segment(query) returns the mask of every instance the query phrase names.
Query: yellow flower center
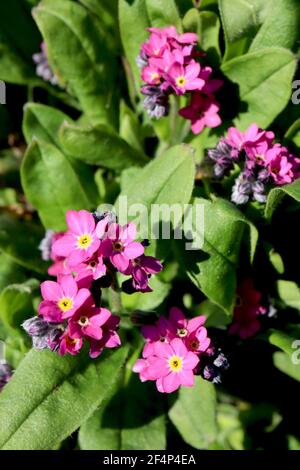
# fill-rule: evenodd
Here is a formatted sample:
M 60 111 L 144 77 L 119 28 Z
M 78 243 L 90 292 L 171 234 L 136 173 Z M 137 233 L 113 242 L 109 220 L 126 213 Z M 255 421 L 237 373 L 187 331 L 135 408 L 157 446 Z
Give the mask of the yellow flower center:
M 89 321 L 88 317 L 84 316 L 81 316 L 78 321 L 78 324 L 83 327 L 87 326 L 89 325 Z
M 67 335 L 66 342 L 68 346 L 74 346 L 80 341 L 79 338 L 71 338 L 68 336 Z
M 183 337 L 187 336 L 188 331 L 186 330 L 188 329 L 182 328 L 177 330 L 177 334 L 179 337 Z
M 84 234 L 80 236 L 79 235 L 77 242 L 77 247 L 81 249 L 86 249 L 91 245 L 92 241 L 92 237 L 88 234 Z
M 180 372 L 182 369 L 182 360 L 179 356 L 173 355 L 168 361 L 170 369 L 173 372 Z
M 160 78 L 158 73 L 156 72 L 155 72 L 151 74 L 151 81 L 159 81 Z
M 186 78 L 183 76 L 179 77 L 177 77 L 176 81 L 176 85 L 179 87 L 184 87 L 186 83 Z
M 113 250 L 119 252 L 121 252 L 123 249 L 123 244 L 119 241 L 117 241 L 113 243 Z
M 65 297 L 61 299 L 60 299 L 57 304 L 60 310 L 64 312 L 68 311 L 73 308 L 73 300 L 71 298 Z

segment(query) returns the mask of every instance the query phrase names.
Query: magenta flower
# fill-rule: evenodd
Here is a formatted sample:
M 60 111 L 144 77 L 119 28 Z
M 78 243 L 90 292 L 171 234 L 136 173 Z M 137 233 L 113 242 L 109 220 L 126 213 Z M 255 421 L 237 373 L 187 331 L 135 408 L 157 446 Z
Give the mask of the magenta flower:
M 144 253 L 144 248 L 142 244 L 134 241 L 136 234 L 136 228 L 134 223 L 130 223 L 122 227 L 118 224 L 114 223 L 109 226 L 105 239 L 102 241 L 100 250 L 103 256 L 109 258 L 112 264 L 121 272 L 125 272 L 128 268 L 130 261 L 140 256 Z
M 86 302 L 73 316 L 69 322 L 69 332 L 71 337 L 86 337 L 91 338 L 97 340 L 101 340 L 103 336 L 103 332 L 102 327 L 112 315 L 110 311 L 104 308 L 97 308 L 93 306 L 93 302 Z
M 155 56 L 156 57 L 161 57 L 164 51 L 168 48 L 167 35 L 163 34 L 162 35 L 160 30 L 158 35 L 156 31 L 155 32 L 153 31 L 150 36 L 149 40 L 142 45 L 142 50 L 144 54 L 149 57 Z
M 206 320 L 206 317 L 202 315 L 193 318 L 189 320 L 185 317 L 182 311 L 176 307 L 172 307 L 170 311 L 169 319 L 172 329 L 176 331 L 176 336 L 183 340 L 188 350 L 192 351 L 196 353 L 200 353 L 206 351 L 210 344 L 210 338 L 207 337 L 207 330 L 203 326 Z
M 152 290 L 148 284 L 150 276 L 159 272 L 164 268 L 158 259 L 150 256 L 141 255 L 130 262 L 130 264 L 125 274 L 132 275 L 133 281 L 133 286 L 136 290 L 144 292 L 151 292 Z
M 190 105 L 186 107 L 179 110 L 179 114 L 183 117 L 190 120 L 192 124 L 191 127 L 194 134 L 198 134 L 206 127 L 213 128 L 219 126 L 222 122 L 220 117 L 218 114 L 220 108 L 218 104 L 210 97 L 206 97 L 200 93 L 196 92 L 192 94 L 192 96 Z
M 54 243 L 53 248 L 53 253 L 57 256 L 68 258 L 68 264 L 72 267 L 77 265 L 89 258 L 97 251 L 100 245 L 100 240 L 97 238 L 95 230 L 96 226 L 94 218 L 91 213 L 84 210 L 78 211 L 71 210 L 67 212 L 66 218 L 68 227 L 68 232 L 61 238 Z
M 286 148 L 276 144 L 270 149 L 266 152 L 265 159 L 268 169 L 269 174 L 277 185 L 281 185 L 290 183 L 294 180 L 294 176 L 292 160 L 293 158 Z
M 103 261 L 103 257 L 99 253 L 95 253 L 91 258 L 81 263 L 73 268 L 75 273 L 77 273 L 75 278 L 77 282 L 81 281 L 81 280 L 89 277 L 91 281 L 96 280 L 105 275 L 106 271 L 106 267 Z
M 256 290 L 253 285 L 253 281 L 250 279 L 245 279 L 238 288 L 237 293 L 237 303 L 234 311 L 233 322 L 229 329 L 229 333 L 237 335 L 244 339 L 254 336 L 260 329 L 261 325 L 258 318 L 262 314 L 266 313 L 266 309 L 261 304 L 261 293 Z
M 46 281 L 41 284 L 41 293 L 44 300 L 40 303 L 38 311 L 41 316 L 43 316 L 45 320 L 55 323 L 59 323 L 64 319 L 71 317 L 78 309 L 91 295 L 89 289 L 78 289 L 78 285 L 71 275 L 61 276 L 58 280 L 58 282 L 50 281 Z
M 82 338 L 78 335 L 74 336 L 71 336 L 69 332 L 67 330 L 62 336 L 60 340 L 60 344 L 59 346 L 58 353 L 63 356 L 67 353 L 71 354 L 72 355 L 77 355 L 82 347 L 83 346 L 83 342 Z
M 104 348 L 109 348 L 109 349 L 118 347 L 122 344 L 119 336 L 116 331 L 118 327 L 120 321 L 119 317 L 111 314 L 101 326 L 102 332 L 102 336 L 100 340 L 90 339 L 90 354 L 89 352 L 91 358 L 95 358 L 99 356 L 102 352 Z
M 188 387 L 194 386 L 194 375 L 193 371 L 199 362 L 197 355 L 187 350 L 187 349 L 182 340 L 178 338 L 174 338 L 169 344 L 159 342 L 155 343 L 155 355 L 147 359 L 147 370 L 146 368 L 142 370 L 143 377 L 147 380 L 156 380 L 157 389 L 161 392 L 170 393 L 177 390 L 182 385 Z M 140 363 L 134 367 L 139 367 Z
M 176 337 L 176 329 L 165 317 L 161 316 L 158 320 L 155 325 L 146 325 L 141 328 L 142 334 L 147 341 L 144 347 L 144 351 L 145 357 L 147 357 L 154 354 L 154 351 L 156 342 L 165 342 L 169 343 L 170 341 Z
M 169 71 L 165 76 L 166 81 L 172 86 L 177 95 L 180 95 L 192 90 L 201 90 L 205 84 L 204 80 L 199 78 L 200 68 L 200 64 L 192 60 L 185 68 L 182 64 L 177 63 L 173 64 Z
M 161 75 L 157 67 L 151 66 L 147 66 L 143 68 L 141 75 L 143 81 L 150 85 L 156 85 L 160 83 L 161 79 Z

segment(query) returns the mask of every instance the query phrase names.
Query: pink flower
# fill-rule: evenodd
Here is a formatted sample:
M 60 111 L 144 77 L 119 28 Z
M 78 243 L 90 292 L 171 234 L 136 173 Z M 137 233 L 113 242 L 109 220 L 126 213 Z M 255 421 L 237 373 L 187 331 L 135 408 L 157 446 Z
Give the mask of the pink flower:
M 60 239 L 55 242 L 53 246 L 53 251 L 54 255 L 68 258 L 68 263 L 70 267 L 75 266 L 92 256 L 98 249 L 100 245 L 100 240 L 97 238 L 95 229 L 96 227 L 95 221 L 91 213 L 84 210 L 78 211 L 71 210 L 67 212 L 66 218 L 68 227 L 68 232 Z
M 40 303 L 38 311 L 40 315 L 44 317 L 44 319 L 50 322 L 58 323 L 67 318 L 71 317 L 86 300 L 90 297 L 90 293 L 88 289 L 79 289 L 76 282 L 71 275 L 67 275 L 59 277 L 58 282 L 50 281 L 46 281 L 41 284 L 41 292 L 44 300 Z
M 156 31 L 153 31 L 150 36 L 149 40 L 142 45 L 142 52 L 146 54 L 149 57 L 161 57 L 163 53 L 168 47 L 167 37 L 165 34 L 161 34 L 160 30 L 158 35 Z
M 269 174 L 277 185 L 281 185 L 290 183 L 294 180 L 293 165 L 289 159 L 290 155 L 287 149 L 277 144 L 270 149 L 266 152 L 265 159 L 268 169 Z
M 67 330 L 62 336 L 60 339 L 60 343 L 58 351 L 60 355 L 64 356 L 67 352 L 68 353 L 72 355 L 77 355 L 82 347 L 83 343 L 83 342 L 82 338 L 78 335 L 74 336 L 71 336 L 69 332 Z
M 193 371 L 199 362 L 197 355 L 187 350 L 187 349 L 182 340 L 177 337 L 170 342 L 170 344 L 157 342 L 155 348 L 155 354 L 146 360 L 146 364 L 136 363 L 134 367 L 135 370 L 140 369 L 144 380 L 156 380 L 157 389 L 161 392 L 170 393 L 177 390 L 182 385 L 188 387 L 194 386 L 194 375 Z
M 176 329 L 165 317 L 161 316 L 158 320 L 155 325 L 144 325 L 141 329 L 142 334 L 147 341 L 144 347 L 144 351 L 145 357 L 147 357 L 154 354 L 154 351 L 156 342 L 165 342 L 169 343 L 173 339 L 176 337 Z
M 93 280 L 96 280 L 105 275 L 106 271 L 106 267 L 103 261 L 103 257 L 99 253 L 95 253 L 91 258 L 81 263 L 73 268 L 77 274 L 75 279 L 78 281 L 82 280 L 84 278 L 89 277 Z
M 147 66 L 142 69 L 141 77 L 143 81 L 150 85 L 156 85 L 160 83 L 161 79 L 161 75 L 157 67 L 151 66 Z
M 259 315 L 265 313 L 266 309 L 260 304 L 261 298 L 261 294 L 254 288 L 252 279 L 245 279 L 238 288 L 237 292 L 238 296 L 238 300 L 234 311 L 233 322 L 229 329 L 229 333 L 238 335 L 240 338 L 245 339 L 254 336 L 260 329 L 260 323 L 258 319 Z
M 151 292 L 152 290 L 148 285 L 149 277 L 153 274 L 160 272 L 163 268 L 162 264 L 155 258 L 150 256 L 141 255 L 130 262 L 128 269 L 125 274 L 131 274 L 133 279 L 133 287 L 137 290 L 144 292 L 144 291 Z
M 95 358 L 99 356 L 102 352 L 104 348 L 115 348 L 121 345 L 121 341 L 116 331 L 120 321 L 120 317 L 111 314 L 101 326 L 102 332 L 102 336 L 100 340 L 90 339 L 90 357 Z
M 108 257 L 114 266 L 121 272 L 126 271 L 131 260 L 140 256 L 144 253 L 144 248 L 142 244 L 134 241 L 136 234 L 136 228 L 134 223 L 130 223 L 122 227 L 118 224 L 114 223 L 109 226 L 105 239 L 102 241 L 100 251 L 104 257 Z
M 187 119 L 191 120 L 191 127 L 194 134 L 198 134 L 206 127 L 213 128 L 219 126 L 222 122 L 220 117 L 218 114 L 220 108 L 218 104 L 210 97 L 206 97 L 200 93 L 194 92 L 192 96 L 190 105 L 186 107 L 179 110 L 179 114 L 183 117 Z
M 101 340 L 103 336 L 103 332 L 102 327 L 108 320 L 112 315 L 110 311 L 104 308 L 98 308 L 94 306 L 92 301 L 84 303 L 82 306 L 74 315 L 69 322 L 69 331 L 71 337 L 81 337 L 83 336 L 97 340 Z
M 204 80 L 199 78 L 200 68 L 200 64 L 192 60 L 185 68 L 182 64 L 177 63 L 173 64 L 168 73 L 165 77 L 167 81 L 173 88 L 176 94 L 180 95 L 192 90 L 201 90 L 205 84 Z
M 169 320 L 170 325 L 176 332 L 176 336 L 181 338 L 184 342 L 188 350 L 199 353 L 206 351 L 210 344 L 210 340 L 207 336 L 207 330 L 203 326 L 206 320 L 206 316 L 198 316 L 193 318 L 189 320 L 186 319 L 182 311 L 176 307 L 172 307 L 170 311 Z

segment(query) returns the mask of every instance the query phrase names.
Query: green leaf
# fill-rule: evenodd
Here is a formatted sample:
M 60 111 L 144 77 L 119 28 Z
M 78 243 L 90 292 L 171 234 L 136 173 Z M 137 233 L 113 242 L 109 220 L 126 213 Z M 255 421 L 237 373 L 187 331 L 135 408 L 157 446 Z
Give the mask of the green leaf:
M 290 184 L 279 187 L 273 188 L 269 193 L 265 209 L 265 216 L 269 221 L 272 217 L 274 212 L 282 201 L 285 196 L 288 196 L 300 203 L 300 179 L 299 179 Z
M 149 160 L 142 153 L 132 147 L 124 140 L 106 126 L 100 125 L 94 128 L 85 128 L 76 126 L 65 122 L 62 126 L 60 132 L 60 140 L 63 150 L 76 159 L 81 160 L 91 165 L 99 165 L 110 169 L 119 170 L 133 166 L 141 166 Z
M 279 280 L 277 283 L 278 292 L 280 297 L 286 305 L 296 309 L 300 310 L 300 289 L 297 284 L 291 281 Z
M 222 69 L 224 73 L 230 80 L 239 85 L 240 101 L 240 115 L 235 119 L 235 123 L 242 131 L 252 123 L 255 122 L 262 128 L 268 127 L 289 102 L 291 97 L 291 85 L 295 70 L 295 58 L 292 53 L 284 49 L 274 47 L 266 49 L 262 49 L 231 60 L 222 65 Z M 247 110 L 243 111 L 246 103 Z
M 267 47 L 272 47 L 276 46 L 283 47 L 287 49 L 292 49 L 299 37 L 300 21 L 300 6 L 298 0 L 272 0 L 267 3 L 266 18 L 252 42 L 250 50 L 256 50 Z
M 39 50 L 41 39 L 35 24 L 31 17 L 29 8 L 22 1 L 16 0 L 9 2 L 2 2 L 0 20 L 0 79 L 9 82 L 19 84 L 39 83 L 40 79 L 36 77 L 35 70 L 35 65 L 32 59 L 32 55 Z
M 123 100 L 120 107 L 120 137 L 125 140 L 128 144 L 140 153 L 144 153 L 143 146 L 143 137 L 141 134 L 141 126 L 137 115 L 132 109 L 128 107 Z
M 275 352 L 273 356 L 274 365 L 282 372 L 287 375 L 298 381 L 300 381 L 300 366 L 299 361 L 297 364 L 293 364 L 291 356 L 282 352 Z
M 147 311 L 156 309 L 165 299 L 168 295 L 171 288 L 171 284 L 160 281 L 156 275 L 155 277 L 151 278 L 149 284 L 153 291 L 148 293 L 139 293 L 139 292 L 129 295 L 122 292 L 122 306 L 126 309 L 130 311 L 137 309 L 145 310 Z
M 300 147 L 300 118 L 293 123 L 293 124 L 288 130 L 285 135 L 285 139 L 286 139 L 293 142 L 297 147 Z
M 137 375 L 130 373 L 130 378 L 128 382 L 112 396 L 104 408 L 97 410 L 95 414 L 81 427 L 79 437 L 80 449 L 85 450 L 164 450 L 166 447 L 166 429 L 162 397 L 158 393 L 153 383 L 141 383 Z
M 137 91 L 141 83 L 140 74 L 140 70 L 136 63 L 136 58 L 139 54 L 141 45 L 148 38 L 148 33 L 146 30 L 150 25 L 150 21 L 148 17 L 145 0 L 133 0 L 133 2 L 126 0 L 119 0 L 119 25 L 122 43 L 126 58 L 130 67 L 130 70 L 132 74 L 136 90 Z
M 146 6 L 148 14 L 152 27 L 156 27 L 161 28 L 172 25 L 176 27 L 178 32 L 182 32 L 182 27 L 180 18 L 178 10 L 176 4 L 175 0 L 146 0 Z
M 266 333 L 261 334 L 260 337 L 261 339 L 265 339 L 272 345 L 277 347 L 287 354 L 292 355 L 293 351 L 294 351 L 293 346 L 292 347 L 294 341 L 300 338 L 290 336 L 290 335 L 282 331 L 277 330 L 273 329 L 269 329 Z
M 202 379 L 201 377 L 195 376 L 195 385 L 190 388 L 182 387 L 179 391 L 178 398 L 175 403 L 171 408 L 169 412 L 169 417 L 172 422 L 186 443 L 197 449 L 207 449 L 208 445 L 216 439 L 217 432 L 216 417 L 216 395 L 214 385 L 211 383 Z
M 10 258 L 3 253 L 0 247 L 0 292 L 8 285 L 14 282 L 21 282 L 25 281 L 25 274 L 21 267 L 17 264 L 13 262 Z
M 59 146 L 58 133 L 60 127 L 64 121 L 71 123 L 72 121 L 68 116 L 56 108 L 36 103 L 26 103 L 24 110 L 23 122 L 22 129 L 28 146 L 33 138 L 34 138 Z
M 62 84 L 67 86 L 77 97 L 83 109 L 93 125 L 105 122 L 110 122 L 115 113 L 113 104 L 115 69 L 113 57 L 109 56 L 104 37 L 102 37 L 92 17 L 84 7 L 72 1 L 44 0 L 34 9 L 34 17 L 45 39 L 49 61 L 54 72 L 60 80 Z
M 86 352 L 74 357 L 68 356 L 62 357 L 49 351 L 30 351 L 15 372 L 13 377 L 2 392 L 0 396 L 0 419 L 2 424 L 0 432 L 0 448 L 8 450 L 51 450 L 72 433 L 97 409 L 116 380 L 127 355 L 128 349 L 124 347 L 110 354 L 106 354 L 94 361 L 89 358 Z
M 32 222 L 20 221 L 14 217 L 3 214 L 0 217 L 0 250 L 10 259 L 15 263 L 28 269 L 33 270 L 39 273 L 44 274 L 46 270 L 46 263 L 42 263 L 40 251 L 38 249 L 39 244 L 44 235 L 42 227 Z
M 230 2 L 226 0 L 219 0 L 219 8 L 223 26 L 226 46 L 225 60 L 229 60 L 242 54 L 247 50 L 251 42 L 252 37 L 258 29 L 266 14 L 267 2 L 264 0 L 231 0 Z
M 24 320 L 34 315 L 33 300 L 33 291 L 38 288 L 39 284 L 37 280 L 32 279 L 22 284 L 13 284 L 7 287 L 1 292 L 0 299 L 0 319 L 9 332 L 11 332 L 19 336 L 22 331 L 21 326 Z
M 220 307 L 228 314 L 232 314 L 235 304 L 236 286 L 237 280 L 236 275 L 242 239 L 247 228 L 249 259 L 253 260 L 256 248 L 258 233 L 256 229 L 236 207 L 227 201 L 220 199 L 216 199 L 212 202 L 205 199 L 196 198 L 194 204 L 194 211 L 201 209 L 203 210 L 204 218 L 203 222 L 197 224 L 197 220 L 193 220 L 193 233 L 198 234 L 199 238 L 203 240 L 203 246 L 198 250 L 186 250 L 183 252 L 181 247 L 178 253 L 180 259 L 185 266 L 189 276 L 195 284 L 209 299 Z
M 42 141 L 38 142 L 34 140 L 28 148 L 21 169 L 21 175 L 22 185 L 26 195 L 31 204 L 36 208 L 43 223 L 46 228 L 51 228 L 58 231 L 65 230 L 65 219 L 66 211 L 72 209 L 77 210 L 84 209 L 88 210 L 92 208 L 94 204 L 88 197 L 86 189 L 81 183 L 79 175 L 74 169 L 68 158 L 61 153 L 57 148 L 52 145 Z
M 183 24 L 185 31 L 197 33 L 199 38 L 199 44 L 206 53 L 208 57 L 210 64 L 215 67 L 219 65 L 221 54 L 219 44 L 220 22 L 218 17 L 215 13 L 208 11 L 199 12 L 195 7 L 187 12 L 183 19 Z

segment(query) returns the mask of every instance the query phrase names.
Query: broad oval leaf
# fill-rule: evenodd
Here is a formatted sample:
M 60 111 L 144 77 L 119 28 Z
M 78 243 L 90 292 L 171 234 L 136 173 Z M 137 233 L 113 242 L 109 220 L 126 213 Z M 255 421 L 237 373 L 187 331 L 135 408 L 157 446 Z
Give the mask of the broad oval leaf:
M 197 449 L 206 449 L 216 439 L 217 433 L 216 410 L 216 394 L 214 385 L 198 376 L 195 376 L 195 385 L 190 388 L 182 387 L 179 391 L 178 398 L 169 411 L 169 417 L 185 442 Z
M 196 220 L 193 220 L 193 232 L 203 239 L 203 246 L 198 251 L 183 251 L 180 244 L 178 254 L 180 259 L 185 266 L 189 276 L 198 288 L 212 301 L 220 307 L 228 314 L 232 314 L 236 299 L 236 291 L 237 277 L 236 273 L 241 245 L 242 240 L 246 229 L 248 229 L 249 241 L 248 245 L 250 261 L 254 258 L 258 236 L 258 231 L 234 205 L 222 199 L 216 199 L 212 202 L 205 199 L 195 198 L 194 206 L 199 206 L 203 211 L 203 226 L 195 226 Z
M 62 357 L 49 351 L 41 351 L 31 350 L 16 370 L 12 379 L 2 391 L 0 397 L 0 420 L 2 424 L 0 432 L 0 448 L 8 450 L 50 450 L 59 445 L 61 441 L 77 429 L 100 405 L 106 394 L 115 382 L 127 356 L 128 349 L 123 347 L 94 361 L 89 358 L 86 351 L 75 357 L 68 356 Z
M 94 128 L 85 128 L 76 126 L 65 122 L 61 128 L 60 133 L 60 140 L 63 150 L 74 158 L 85 162 L 91 165 L 98 165 L 110 169 L 119 170 L 133 166 L 141 166 L 149 161 L 144 154 L 130 146 L 125 140 L 120 137 L 105 125 L 100 125 Z
M 300 371 L 299 362 L 297 363 L 293 363 L 292 358 L 290 355 L 286 354 L 283 352 L 278 351 L 274 353 L 273 358 L 274 364 L 280 371 L 296 380 L 300 382 Z
M 68 158 L 52 145 L 41 141 L 34 140 L 28 148 L 21 169 L 21 179 L 23 188 L 28 199 L 32 205 L 36 208 L 43 223 L 46 228 L 51 228 L 58 231 L 65 230 L 65 215 L 67 210 L 91 209 L 95 204 L 89 199 L 87 189 L 83 186 L 79 175 L 74 169 Z
M 44 232 L 41 226 L 31 222 L 31 223 L 19 220 L 11 216 L 10 216 L 4 214 L 0 216 L 0 250 L 10 259 L 17 264 L 34 271 L 43 274 L 46 272 L 46 264 L 41 261 L 41 254 L 38 248 L 40 241 L 44 236 Z
M 274 212 L 282 201 L 284 197 L 288 196 L 295 200 L 295 201 L 300 202 L 300 179 L 299 179 L 290 184 L 279 187 L 273 188 L 269 193 L 265 209 L 265 214 L 266 218 L 270 220 L 272 217 Z
M 182 32 L 182 27 L 180 18 L 179 14 L 175 0 L 146 0 L 146 6 L 148 14 L 152 27 L 156 27 L 161 28 L 172 25 L 176 27 L 178 32 Z
M 70 0 L 61 1 L 57 0 L 43 0 L 34 10 L 34 16 L 46 42 L 49 61 L 55 73 L 63 84 L 67 85 L 76 96 L 92 124 L 96 125 L 102 122 L 111 122 L 115 112 L 113 104 L 115 68 L 113 57 L 109 57 L 104 37 L 100 37 L 100 33 L 94 22 L 93 18 L 83 6 Z
M 249 53 L 231 60 L 223 64 L 222 69 L 224 73 L 230 80 L 239 85 L 240 100 L 241 100 L 239 116 L 235 120 L 236 126 L 243 130 L 251 124 L 255 122 L 262 128 L 268 127 L 288 103 L 291 97 L 291 86 L 295 71 L 296 64 L 294 55 L 289 51 L 285 49 L 277 48 L 272 47 Z M 246 103 L 248 109 L 243 112 Z

